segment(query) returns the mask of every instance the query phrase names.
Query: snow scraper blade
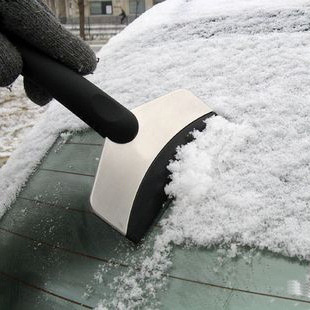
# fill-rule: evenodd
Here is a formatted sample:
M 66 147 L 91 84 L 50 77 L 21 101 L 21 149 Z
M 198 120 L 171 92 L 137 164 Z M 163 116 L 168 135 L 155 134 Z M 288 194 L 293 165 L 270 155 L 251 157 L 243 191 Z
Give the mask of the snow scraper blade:
M 93 212 L 132 241 L 139 242 L 158 216 L 166 199 L 164 188 L 168 180 L 169 173 L 166 167 L 175 154 L 177 146 L 184 144 L 192 140 L 191 131 L 205 129 L 205 119 L 215 114 L 211 109 L 191 93 L 185 90 L 179 90 L 154 100 L 129 111 L 97 87 L 87 80 L 63 65 L 23 42 L 17 36 L 10 36 L 23 58 L 23 73 L 43 87 L 56 99 L 84 121 L 106 139 L 100 161 L 90 199 Z
M 139 242 L 158 216 L 166 199 L 164 188 L 168 181 L 169 172 L 166 167 L 175 154 L 177 146 L 187 143 L 192 139 L 190 132 L 195 129 L 202 130 L 205 126 L 205 119 L 215 114 L 209 107 L 187 90 L 178 90 L 140 106 L 131 111 L 138 119 L 139 131 L 136 137 L 131 142 L 124 144 L 118 144 L 106 139 L 103 149 L 90 199 L 93 212 L 132 241 Z

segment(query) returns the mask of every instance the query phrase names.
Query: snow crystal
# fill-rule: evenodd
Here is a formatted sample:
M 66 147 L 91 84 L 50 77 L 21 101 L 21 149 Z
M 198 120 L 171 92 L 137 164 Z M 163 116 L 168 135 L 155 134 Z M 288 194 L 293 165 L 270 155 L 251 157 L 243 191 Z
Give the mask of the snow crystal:
M 60 134 L 60 135 L 61 140 L 62 138 L 61 143 L 65 144 L 70 138 L 72 136 L 72 132 L 64 132 Z
M 103 281 L 103 277 L 102 273 L 98 271 L 98 272 L 95 273 L 94 278 L 100 285 Z

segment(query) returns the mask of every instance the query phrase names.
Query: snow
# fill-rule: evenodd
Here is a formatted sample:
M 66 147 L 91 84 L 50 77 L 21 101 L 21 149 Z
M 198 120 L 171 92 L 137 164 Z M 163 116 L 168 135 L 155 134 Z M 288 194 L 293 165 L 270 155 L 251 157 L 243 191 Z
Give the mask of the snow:
M 157 5 L 150 10 L 146 12 L 137 20 L 128 27 L 127 31 L 122 33 L 122 36 L 130 36 L 157 27 L 185 23 L 202 18 L 218 17 L 239 16 L 242 11 L 242 15 L 247 14 L 253 15 L 253 11 L 265 11 L 272 10 L 274 11 L 283 9 L 283 8 L 292 10 L 301 8 L 310 5 L 304 0 L 276 0 L 272 1 L 266 0 L 235 0 L 231 1 L 223 0 L 171 0 Z
M 0 167 L 5 163 L 13 151 L 16 149 L 25 133 L 31 128 L 45 111 L 47 107 L 41 107 L 32 103 L 26 96 L 23 87 L 22 79 L 20 77 L 10 89 L 4 88 L 0 88 L 0 117 L 1 121 L 0 128 Z
M 23 142 L 12 154 L 7 162 L 0 170 L 0 217 L 2 216 L 12 203 L 23 186 L 29 177 L 58 136 L 60 132 L 68 130 L 71 131 L 86 128 L 85 124 L 65 108 L 58 103 L 54 102 L 48 107 L 46 112 L 35 125 L 32 130 L 25 134 Z
M 144 306 L 164 284 L 165 275 L 171 264 L 169 256 L 173 244 L 202 246 L 227 245 L 230 258 L 238 255 L 238 247 L 246 245 L 308 260 L 310 259 L 310 196 L 309 192 L 310 176 L 310 86 L 310 41 L 309 28 L 310 8 L 307 1 L 262 1 L 168 0 L 148 11 L 107 44 L 99 53 L 100 61 L 97 71 L 90 79 L 118 101 L 131 108 L 174 90 L 182 88 L 188 89 L 214 109 L 220 115 L 207 120 L 207 128 L 202 133 L 194 132 L 195 141 L 178 149 L 177 159 L 170 164 L 171 180 L 165 191 L 175 200 L 170 215 L 161 221 L 161 233 L 156 236 L 152 254 L 143 257 L 134 264 L 140 268 L 131 268 L 112 283 L 115 293 L 113 300 L 104 300 L 98 309 L 112 308 L 125 309 Z M 8 162 L 0 171 L 0 209 L 2 214 L 14 199 L 17 192 L 61 131 L 82 128 L 84 124 L 54 101 L 42 118 Z

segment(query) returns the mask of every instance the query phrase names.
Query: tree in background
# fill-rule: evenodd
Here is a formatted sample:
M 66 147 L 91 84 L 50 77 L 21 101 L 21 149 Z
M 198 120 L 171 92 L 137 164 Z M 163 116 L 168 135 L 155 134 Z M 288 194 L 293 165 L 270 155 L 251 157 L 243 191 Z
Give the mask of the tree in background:
M 78 1 L 79 19 L 80 36 L 84 41 L 85 39 L 85 7 L 84 0 L 76 0 Z

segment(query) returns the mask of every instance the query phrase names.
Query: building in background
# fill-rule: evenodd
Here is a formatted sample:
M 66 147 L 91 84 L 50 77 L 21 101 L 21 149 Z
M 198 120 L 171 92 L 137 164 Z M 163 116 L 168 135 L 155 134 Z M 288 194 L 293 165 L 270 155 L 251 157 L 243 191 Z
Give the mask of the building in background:
M 128 17 L 128 22 L 130 22 L 157 3 L 164 1 L 165 0 L 84 0 L 85 13 L 86 23 L 105 23 L 108 21 L 115 23 L 120 22 L 119 16 L 123 10 Z M 79 16 L 78 0 L 45 0 L 45 1 L 62 23 L 77 23 Z
M 104 44 L 112 37 L 124 29 L 127 25 L 144 12 L 164 0 L 44 0 L 64 26 L 75 35 L 79 35 L 83 40 L 96 41 L 100 44 Z

